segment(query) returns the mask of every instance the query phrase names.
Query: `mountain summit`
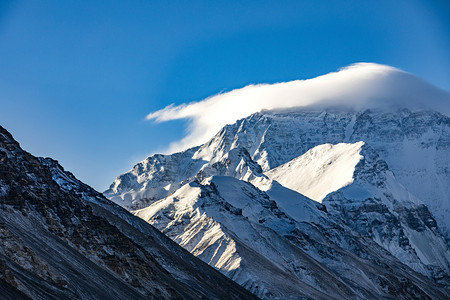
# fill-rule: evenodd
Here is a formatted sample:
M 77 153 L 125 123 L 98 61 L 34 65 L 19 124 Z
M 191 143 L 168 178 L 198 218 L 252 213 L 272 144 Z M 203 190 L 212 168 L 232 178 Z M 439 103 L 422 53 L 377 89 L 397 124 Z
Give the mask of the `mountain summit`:
M 269 110 L 308 108 L 322 109 L 326 108 L 337 107 L 360 111 L 367 109 L 383 108 L 387 109 L 406 108 L 412 111 L 421 110 L 435 110 L 450 116 L 450 93 L 432 85 L 416 76 L 393 67 L 372 63 L 357 63 L 334 72 L 311 79 L 277 83 L 273 84 L 255 84 L 210 97 L 198 102 L 193 102 L 176 106 L 170 105 L 163 109 L 149 114 L 146 119 L 161 122 L 178 119 L 190 119 L 189 135 L 179 142 L 172 144 L 168 152 L 176 152 L 205 143 L 224 126 L 235 122 L 252 114 Z
M 169 155 L 156 154 L 137 164 L 128 172 L 119 176 L 105 193 L 107 197 L 153 225 L 186 249 L 260 297 L 265 299 L 307 297 L 330 299 L 388 298 L 413 299 L 447 299 L 450 295 L 450 169 L 450 120 L 448 113 L 449 94 L 434 87 L 414 76 L 390 67 L 371 64 L 360 64 L 310 80 L 249 87 L 212 97 L 204 101 L 179 107 L 170 107 L 149 117 L 164 120 L 178 118 L 193 118 L 193 137 L 212 122 L 222 106 L 224 117 L 217 122 L 232 120 L 233 124 L 226 125 L 203 144 Z M 232 105 L 234 100 L 243 105 L 229 113 L 225 104 Z M 238 120 L 231 119 L 256 109 L 262 110 Z

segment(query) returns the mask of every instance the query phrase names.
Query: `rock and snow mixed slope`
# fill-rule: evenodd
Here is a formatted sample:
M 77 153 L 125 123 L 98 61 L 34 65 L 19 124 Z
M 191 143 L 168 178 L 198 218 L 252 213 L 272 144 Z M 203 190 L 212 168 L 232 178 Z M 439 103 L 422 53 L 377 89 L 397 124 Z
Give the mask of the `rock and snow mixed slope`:
M 425 286 L 431 282 L 400 263 L 375 243 L 344 227 L 331 221 L 321 205 L 279 185 L 270 189 L 267 193 L 260 190 L 248 183 L 228 176 L 214 176 L 202 184 L 197 181 L 188 183 L 166 198 L 156 202 L 149 207 L 133 212 L 138 216 L 151 223 L 186 249 L 262 298 L 270 298 L 296 299 L 301 296 L 316 299 L 339 299 L 388 297 L 390 293 L 382 290 L 397 289 L 406 281 L 411 289 L 411 295 L 418 297 L 428 294 L 438 298 L 445 295 L 429 289 Z M 280 199 L 292 202 L 279 204 L 274 199 Z M 400 296 L 402 292 L 398 290 L 392 294 Z M 367 280 L 361 280 L 362 273 Z M 291 210 L 285 210 L 288 206 Z M 385 269 L 389 265 L 391 269 Z
M 396 179 L 394 175 L 389 169 L 387 164 L 374 150 L 364 146 L 360 153 L 363 157 L 356 167 L 353 175 L 354 181 L 350 184 L 337 191 L 326 196 L 322 203 L 335 215 L 341 216 L 345 223 L 362 234 L 371 238 L 395 256 L 401 261 L 415 270 L 430 277 L 448 286 L 450 276 L 450 251 L 445 239 L 439 231 L 435 220 L 426 206 L 418 199 L 404 188 Z
M 364 91 L 365 105 L 329 106 L 340 102 L 327 101 L 328 108 L 313 106 L 259 112 L 225 126 L 206 143 L 172 155 L 155 155 L 138 164 L 130 171 L 118 177 L 106 192 L 106 196 L 154 225 L 191 252 L 250 290 L 265 298 L 280 297 L 280 278 L 303 282 L 316 297 L 354 298 L 395 296 L 409 298 L 429 296 L 435 298 L 448 297 L 449 278 L 450 206 L 450 118 L 443 113 L 420 108 L 419 98 L 428 95 L 433 105 L 450 101 L 449 95 L 403 73 L 389 71 L 385 77 L 377 81 L 373 93 Z M 193 111 L 190 106 L 201 107 L 201 103 L 160 112 L 157 117 L 162 119 Z M 426 275 L 440 294 L 432 294 L 430 287 L 419 274 Z M 222 101 L 222 95 L 204 101 L 213 106 Z M 254 269 L 258 261 L 264 261 L 265 271 Z M 332 283 L 343 290 L 324 287 L 320 282 Z M 267 278 L 267 270 L 279 275 Z M 296 290 L 291 290 L 283 296 L 291 297 Z M 278 273 L 270 269 L 271 264 L 278 267 Z M 365 77 L 364 85 L 369 86 L 370 81 Z M 414 98 L 409 87 L 417 91 Z
M 336 214 L 344 216 L 345 222 L 364 234 L 371 236 L 374 240 L 392 253 L 403 262 L 418 271 L 429 276 L 439 279 L 443 276 L 448 280 L 450 256 L 446 242 L 439 232 L 436 222 L 426 206 L 418 199 L 406 190 L 397 180 L 386 164 L 375 151 L 367 147 L 362 148 L 364 143 L 360 142 L 353 144 L 342 143 L 335 145 L 326 144 L 314 147 L 303 155 L 267 172 L 267 176 L 296 191 L 308 196 L 317 201 L 321 202 L 325 197 L 324 203 L 328 209 L 332 208 Z
M 304 194 L 313 196 L 312 198 L 325 204 L 329 211 L 339 216 L 349 225 L 364 235 L 369 236 L 403 262 L 417 271 L 439 280 L 445 277 L 444 282 L 448 281 L 450 254 L 445 240 L 438 230 L 436 222 L 426 206 L 418 199 L 410 193 L 398 182 L 385 161 L 383 161 L 375 151 L 359 142 L 354 144 L 322 145 L 313 148 L 303 155 L 289 162 L 266 173 L 271 178 L 294 190 Z M 320 190 L 323 194 L 315 192 Z
M 193 256 L 148 224 L 105 198 L 78 180 L 51 159 L 39 159 L 24 151 L 6 130 L 0 128 L 0 298 L 15 299 L 153 299 L 170 298 L 193 299 L 199 298 L 234 299 L 255 298 L 252 294 Z

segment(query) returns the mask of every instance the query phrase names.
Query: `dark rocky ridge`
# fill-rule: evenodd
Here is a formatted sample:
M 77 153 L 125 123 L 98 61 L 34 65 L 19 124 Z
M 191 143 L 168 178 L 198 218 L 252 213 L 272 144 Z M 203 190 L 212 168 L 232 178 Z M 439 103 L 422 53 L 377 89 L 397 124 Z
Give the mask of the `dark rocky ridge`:
M 147 223 L 131 215 L 85 185 L 77 191 L 61 187 L 53 180 L 48 164 L 50 160 L 41 160 L 22 150 L 20 146 L 6 130 L 0 127 L 0 280 L 1 298 L 66 299 L 157 299 L 165 298 L 192 299 L 208 298 L 215 299 L 250 299 L 254 296 L 171 241 Z

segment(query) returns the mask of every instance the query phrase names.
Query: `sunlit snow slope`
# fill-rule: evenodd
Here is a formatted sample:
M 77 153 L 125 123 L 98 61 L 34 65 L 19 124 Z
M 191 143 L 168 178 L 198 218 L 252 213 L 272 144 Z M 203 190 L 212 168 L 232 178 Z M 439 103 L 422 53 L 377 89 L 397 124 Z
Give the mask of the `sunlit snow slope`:
M 353 182 L 353 175 L 356 165 L 363 157 L 359 154 L 364 143 L 360 142 L 353 144 L 349 144 L 341 143 L 336 145 L 326 144 L 315 147 L 308 151 L 304 154 L 286 163 L 267 172 L 266 175 L 270 178 L 277 181 L 283 185 L 319 202 L 328 194 L 341 188 Z

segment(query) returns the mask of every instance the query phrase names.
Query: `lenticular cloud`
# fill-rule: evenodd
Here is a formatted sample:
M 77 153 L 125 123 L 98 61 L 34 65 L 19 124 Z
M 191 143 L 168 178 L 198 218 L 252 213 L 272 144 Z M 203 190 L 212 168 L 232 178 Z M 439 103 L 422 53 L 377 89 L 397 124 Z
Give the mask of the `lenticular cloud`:
M 402 71 L 393 67 L 371 63 L 358 63 L 331 73 L 311 79 L 269 84 L 261 84 L 251 85 L 222 94 L 215 95 L 198 102 L 193 102 L 176 106 L 170 105 L 161 110 L 147 114 L 147 120 L 154 120 L 158 122 L 181 119 L 190 119 L 190 123 L 187 136 L 180 141 L 171 144 L 167 152 L 175 152 L 204 143 L 216 133 L 225 125 L 233 123 L 237 120 L 263 110 L 284 109 L 317 106 L 323 107 L 336 106 L 344 106 L 354 109 L 371 108 L 389 105 L 395 105 L 407 107 L 411 109 L 424 108 L 436 109 L 449 115 L 450 111 L 450 94 L 431 85 L 416 76 Z

